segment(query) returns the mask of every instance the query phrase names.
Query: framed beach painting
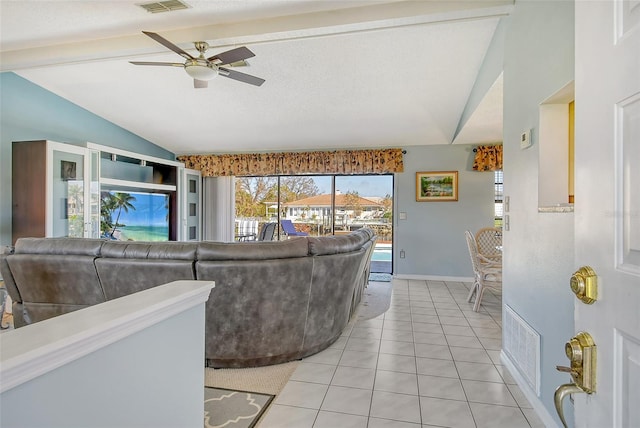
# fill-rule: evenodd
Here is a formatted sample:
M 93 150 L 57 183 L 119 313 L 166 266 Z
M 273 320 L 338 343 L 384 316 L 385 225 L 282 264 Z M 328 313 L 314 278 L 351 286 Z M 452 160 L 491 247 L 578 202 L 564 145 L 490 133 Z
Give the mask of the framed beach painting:
M 416 172 L 416 201 L 421 202 L 448 201 L 458 201 L 458 171 L 431 171 L 429 172 Z

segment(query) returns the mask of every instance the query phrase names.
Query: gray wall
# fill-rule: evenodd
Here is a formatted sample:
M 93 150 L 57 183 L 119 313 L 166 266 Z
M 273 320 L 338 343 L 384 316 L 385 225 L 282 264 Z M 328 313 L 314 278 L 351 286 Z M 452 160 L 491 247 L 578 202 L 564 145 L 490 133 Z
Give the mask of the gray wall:
M 517 1 L 510 22 L 505 45 L 504 88 L 504 194 L 510 198 L 510 230 L 504 233 L 503 303 L 510 306 L 541 335 L 541 401 L 550 414 L 555 416 L 553 394 L 556 387 L 568 380 L 568 376 L 555 371 L 556 364 L 565 365 L 568 361 L 564 353 L 564 343 L 574 334 L 573 305 L 574 300 L 567 284 L 573 271 L 574 217 L 572 213 L 538 213 L 538 120 L 539 104 L 574 78 L 574 4 L 569 1 Z M 532 129 L 533 146 L 523 151 L 519 146 L 520 134 L 528 128 Z
M 494 221 L 494 173 L 471 171 L 474 157 L 473 146 L 463 145 L 436 145 L 434 146 L 412 146 L 407 148 L 407 153 L 404 157 L 404 173 L 396 174 L 395 182 L 394 235 L 394 274 L 413 276 L 434 276 L 471 278 L 473 274 L 464 235 L 465 230 L 475 231 L 482 227 L 492 226 Z M 458 202 L 419 202 L 415 200 L 416 173 L 426 171 L 458 171 Z M 408 215 L 406 220 L 399 220 L 401 211 Z M 399 257 L 400 249 L 405 251 L 405 259 Z
M 10 72 L 0 73 L 0 245 L 11 245 L 11 143 L 15 141 L 38 140 L 49 140 L 80 145 L 91 142 L 164 159 L 175 160 L 174 154 L 106 120 Z
M 175 316 L 7 391 L 2 394 L 0 425 L 5 428 L 18 427 L 68 428 L 155 427 L 195 427 L 203 425 L 204 380 L 203 370 L 205 310 L 204 303 Z

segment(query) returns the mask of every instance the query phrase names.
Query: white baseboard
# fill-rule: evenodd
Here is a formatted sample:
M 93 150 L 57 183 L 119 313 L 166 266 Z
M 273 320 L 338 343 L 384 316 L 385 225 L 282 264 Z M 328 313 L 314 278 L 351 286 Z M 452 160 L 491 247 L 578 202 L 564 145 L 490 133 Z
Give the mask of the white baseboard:
M 446 276 L 426 275 L 394 274 L 393 278 L 399 279 L 414 280 L 423 280 L 438 281 L 461 282 L 473 282 L 473 277 L 458 277 Z
M 509 372 L 514 379 L 540 419 L 546 427 L 559 428 L 553 417 L 536 394 L 529 386 L 525 379 L 520 374 L 515 366 L 504 351 L 501 351 L 500 358 L 503 365 Z

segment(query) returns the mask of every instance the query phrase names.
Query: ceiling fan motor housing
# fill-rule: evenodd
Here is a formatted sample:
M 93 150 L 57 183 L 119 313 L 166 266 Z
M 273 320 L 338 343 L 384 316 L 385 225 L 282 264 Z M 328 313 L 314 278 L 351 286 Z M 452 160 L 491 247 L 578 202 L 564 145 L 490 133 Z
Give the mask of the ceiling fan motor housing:
M 218 72 L 218 67 L 214 63 L 210 62 L 203 58 L 194 58 L 186 61 L 184 65 L 186 72 L 193 78 L 199 80 L 207 81 L 212 79 L 217 76 Z

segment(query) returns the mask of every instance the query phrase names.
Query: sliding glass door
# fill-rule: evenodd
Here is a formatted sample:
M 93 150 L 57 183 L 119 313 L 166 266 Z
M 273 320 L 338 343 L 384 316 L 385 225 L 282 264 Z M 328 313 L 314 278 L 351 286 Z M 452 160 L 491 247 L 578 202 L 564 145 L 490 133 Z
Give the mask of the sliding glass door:
M 349 176 L 335 176 L 335 234 L 346 233 L 364 227 L 368 227 L 375 231 L 377 238 L 376 246 L 371 263 L 371 273 L 392 273 L 393 197 L 393 175 L 349 175 Z
M 274 223 L 278 225 L 273 239 L 286 239 L 290 236 L 281 226 L 283 221 L 297 234 L 306 234 L 310 236 L 318 236 L 348 233 L 363 227 L 368 227 L 374 230 L 379 238 L 374 259 L 382 257 L 385 267 L 383 272 L 391 272 L 391 254 L 393 214 L 393 175 L 387 175 L 326 175 L 237 177 L 235 185 L 236 213 L 236 224 L 235 235 L 237 240 L 248 240 L 261 239 L 260 232 L 266 223 Z

